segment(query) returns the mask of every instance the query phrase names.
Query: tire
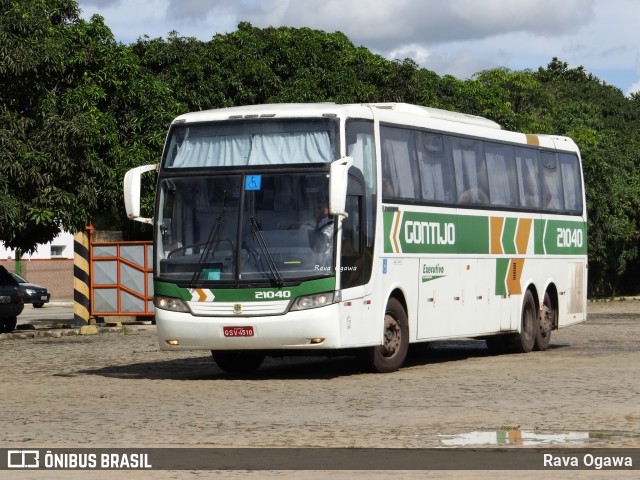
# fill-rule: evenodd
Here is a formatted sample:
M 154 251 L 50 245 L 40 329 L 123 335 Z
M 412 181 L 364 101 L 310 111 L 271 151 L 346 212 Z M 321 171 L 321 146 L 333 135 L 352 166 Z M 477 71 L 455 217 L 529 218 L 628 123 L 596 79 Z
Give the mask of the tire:
M 535 341 L 534 350 L 543 351 L 547 349 L 549 345 L 552 331 L 557 326 L 557 310 L 553 308 L 550 296 L 548 292 L 545 292 L 543 304 L 540 313 L 539 322 L 539 326 Z
M 36 308 L 42 308 L 44 305 L 44 303 L 33 303 L 33 307 Z
M 533 350 L 539 329 L 539 319 L 538 310 L 533 295 L 530 290 L 527 290 L 524 295 L 521 318 L 521 327 L 519 333 L 509 335 L 506 342 L 508 351 L 512 353 L 527 353 Z
M 408 353 L 409 341 L 408 321 L 406 312 L 400 302 L 394 298 L 390 298 L 386 308 L 384 321 L 383 344 L 367 349 L 362 359 L 364 360 L 365 366 L 368 370 L 379 373 L 388 373 L 398 370 L 403 364 Z
M 10 318 L 6 318 L 0 319 L 0 333 L 10 333 L 16 328 L 17 322 L 17 317 L 14 317 Z
M 228 373 L 235 374 L 245 374 L 254 372 L 259 369 L 265 358 L 265 356 L 262 352 L 249 350 L 247 351 L 212 351 L 212 355 L 219 368 Z

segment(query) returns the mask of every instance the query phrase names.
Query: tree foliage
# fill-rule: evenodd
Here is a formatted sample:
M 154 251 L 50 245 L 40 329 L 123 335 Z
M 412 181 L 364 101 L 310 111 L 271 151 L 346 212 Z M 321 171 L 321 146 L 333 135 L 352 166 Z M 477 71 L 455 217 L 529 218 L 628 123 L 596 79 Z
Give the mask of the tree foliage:
M 405 102 L 454 110 L 489 117 L 512 131 L 569 135 L 579 144 L 583 157 L 589 220 L 589 269 L 592 294 L 638 293 L 640 285 L 634 274 L 640 263 L 639 240 L 640 224 L 640 174 L 636 168 L 640 154 L 640 95 L 624 96 L 622 92 L 586 72 L 583 67 L 572 68 L 556 58 L 536 71 L 514 71 L 504 68 L 485 70 L 466 80 L 438 75 L 408 59 L 391 61 L 354 44 L 341 32 L 328 33 L 307 28 L 257 28 L 243 21 L 235 31 L 202 41 L 171 32 L 166 39 L 142 36 L 133 45 L 118 44 L 100 16 L 82 21 L 75 0 L 0 0 L 0 239 L 9 246 L 27 250 L 51 239 L 61 228 L 74 231 L 90 221 L 105 229 L 132 229 L 124 214 L 121 197 L 123 175 L 130 167 L 158 161 L 170 119 L 183 112 L 246 104 L 286 102 Z

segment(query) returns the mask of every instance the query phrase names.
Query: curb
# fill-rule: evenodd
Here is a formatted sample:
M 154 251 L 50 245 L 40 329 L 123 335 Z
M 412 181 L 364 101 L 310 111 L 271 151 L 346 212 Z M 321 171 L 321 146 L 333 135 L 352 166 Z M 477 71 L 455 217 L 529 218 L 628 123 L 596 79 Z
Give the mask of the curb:
M 136 325 L 106 326 L 84 325 L 76 328 L 63 328 L 45 329 L 37 330 L 33 329 L 21 330 L 15 330 L 10 333 L 0 334 L 0 340 L 24 339 L 43 338 L 59 338 L 67 336 L 86 336 L 107 333 L 117 333 L 127 335 L 137 335 L 142 331 L 156 328 L 152 325 L 146 325 L 140 326 Z

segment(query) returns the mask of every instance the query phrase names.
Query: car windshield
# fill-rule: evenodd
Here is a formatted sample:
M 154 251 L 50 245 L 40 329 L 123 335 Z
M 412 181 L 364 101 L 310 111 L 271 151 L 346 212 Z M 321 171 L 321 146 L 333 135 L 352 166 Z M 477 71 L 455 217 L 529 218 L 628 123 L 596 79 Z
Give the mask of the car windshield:
M 14 273 L 11 273 L 11 275 L 15 280 L 16 282 L 21 283 L 27 283 L 27 281 L 25 279 L 18 275 Z
M 197 175 L 165 177 L 160 180 L 156 251 L 156 275 L 161 278 L 189 285 L 235 283 L 277 284 L 333 275 L 334 255 L 333 239 L 334 219 L 328 215 L 328 172 L 306 172 Z

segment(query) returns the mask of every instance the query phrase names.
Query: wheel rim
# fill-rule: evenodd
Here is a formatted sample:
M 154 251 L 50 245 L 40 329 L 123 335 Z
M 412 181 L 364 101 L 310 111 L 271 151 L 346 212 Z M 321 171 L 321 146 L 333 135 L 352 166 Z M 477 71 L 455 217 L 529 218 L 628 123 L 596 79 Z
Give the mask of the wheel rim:
M 383 346 L 383 355 L 388 358 L 394 356 L 401 346 L 401 329 L 399 323 L 393 316 L 386 314 L 385 317 L 384 340 Z

